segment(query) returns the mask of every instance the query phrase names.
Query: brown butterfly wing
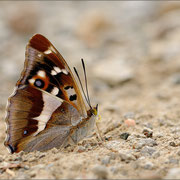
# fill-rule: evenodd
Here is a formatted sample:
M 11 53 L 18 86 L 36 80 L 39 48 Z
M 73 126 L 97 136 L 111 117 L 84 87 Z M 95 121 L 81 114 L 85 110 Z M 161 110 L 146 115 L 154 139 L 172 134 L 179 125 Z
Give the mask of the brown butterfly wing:
M 63 145 L 67 140 L 70 134 L 70 130 L 73 125 L 75 125 L 76 121 L 82 118 L 76 108 L 67 102 L 59 99 L 44 91 L 36 89 L 32 87 L 28 86 L 22 86 L 21 88 L 16 90 L 13 96 L 9 98 L 9 103 L 7 111 L 6 121 L 8 125 L 7 132 L 8 135 L 6 139 L 5 144 L 10 150 L 12 152 L 18 152 L 22 150 L 29 152 L 35 150 L 47 150 L 53 147 L 59 147 Z
M 49 40 L 40 34 L 37 34 L 32 37 L 27 46 L 26 51 L 26 56 L 25 67 L 20 80 L 17 84 L 18 85 L 30 84 L 37 87 L 34 82 L 38 79 L 41 79 L 44 83 L 44 87 L 39 87 L 42 89 L 68 102 L 74 106 L 80 113 L 83 117 L 87 117 L 87 110 L 79 89 L 77 85 L 74 77 L 69 67 L 61 55 L 50 42 Z M 45 74 L 43 78 L 43 73 Z
M 49 41 L 43 36 L 38 34 L 33 36 L 28 45 L 26 51 L 26 58 L 23 72 L 22 72 L 20 80 L 16 83 L 16 89 L 14 93 L 9 99 L 7 110 L 6 122 L 7 124 L 7 137 L 5 143 L 12 153 L 21 151 L 46 150 L 55 147 L 59 147 L 66 143 L 69 136 L 71 127 L 78 124 L 82 119 L 87 116 L 87 113 L 84 102 L 73 76 L 66 62 Z

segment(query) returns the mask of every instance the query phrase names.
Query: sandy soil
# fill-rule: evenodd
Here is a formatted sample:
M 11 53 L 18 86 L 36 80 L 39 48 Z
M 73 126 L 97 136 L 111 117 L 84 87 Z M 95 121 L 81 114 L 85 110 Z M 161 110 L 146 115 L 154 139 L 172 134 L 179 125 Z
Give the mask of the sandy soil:
M 0 129 L 0 179 L 59 179 L 63 178 L 82 179 L 180 179 L 180 42 L 180 25 L 179 21 L 180 9 L 180 3 L 158 2 L 27 2 L 15 2 L 12 6 L 11 2 L 0 2 L 0 26 L 1 32 L 0 37 L 1 41 L 0 52 L 0 77 L 2 84 L 0 88 L 0 108 L 1 112 L 0 117 L 1 124 Z M 3 145 L 5 134 L 4 114 L 7 98 L 12 92 L 14 86 L 20 74 L 23 65 L 25 45 L 30 37 L 37 32 L 45 35 L 49 38 L 71 66 L 75 65 L 80 69 L 80 58 L 84 58 L 88 69 L 89 85 L 91 100 L 93 104 L 98 103 L 102 119 L 100 123 L 100 128 L 105 140 L 101 143 L 95 135 L 85 139 L 76 146 L 70 146 L 61 150 L 55 148 L 46 152 L 21 153 L 10 155 Z M 130 119 L 135 123 L 131 127 L 128 123 Z

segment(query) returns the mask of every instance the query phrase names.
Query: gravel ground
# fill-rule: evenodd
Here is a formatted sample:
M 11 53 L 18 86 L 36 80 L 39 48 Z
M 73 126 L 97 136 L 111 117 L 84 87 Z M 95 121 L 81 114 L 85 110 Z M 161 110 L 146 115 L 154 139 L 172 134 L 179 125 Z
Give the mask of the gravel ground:
M 2 126 L 0 126 L 0 179 L 59 179 L 63 178 L 84 179 L 180 179 L 180 42 L 180 2 L 143 2 L 139 1 L 101 2 L 84 2 L 80 1 L 74 2 L 50 2 L 0 2 L 0 39 L 1 43 L 0 50 L 0 78 L 1 82 L 0 91 L 0 114 Z M 95 135 L 85 139 L 76 146 L 70 146 L 62 150 L 54 149 L 44 152 L 9 154 L 3 144 L 5 133 L 4 115 L 7 98 L 11 93 L 23 67 L 25 46 L 29 38 L 35 33 L 41 33 L 49 38 L 71 66 L 77 66 L 81 73 L 80 59 L 84 57 L 87 67 L 91 100 L 93 104 L 98 103 L 102 119 L 100 123 L 100 128 L 105 140 L 101 143 Z

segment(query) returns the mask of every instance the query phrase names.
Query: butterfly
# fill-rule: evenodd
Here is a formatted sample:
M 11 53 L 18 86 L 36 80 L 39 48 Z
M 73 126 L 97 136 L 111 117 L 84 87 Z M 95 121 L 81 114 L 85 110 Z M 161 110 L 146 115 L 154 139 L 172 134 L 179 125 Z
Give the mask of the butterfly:
M 87 79 L 84 61 L 82 61 L 86 85 L 86 95 L 76 68 L 74 68 L 76 74 L 79 80 L 81 88 L 85 98 L 85 101 L 71 70 L 65 60 L 62 56 L 47 38 L 40 34 L 35 34 L 29 41 L 26 48 L 24 68 L 19 79 L 16 84 L 13 94 L 8 99 L 5 122 L 6 121 L 7 128 L 6 132 L 7 136 L 4 143 L 11 153 L 23 151 L 27 152 L 36 151 L 45 151 L 54 148 L 54 147 L 59 148 L 67 146 L 69 144 L 76 144 L 85 137 L 92 133 L 97 120 L 99 119 L 98 110 L 98 104 L 94 107 L 91 106 L 87 85 Z

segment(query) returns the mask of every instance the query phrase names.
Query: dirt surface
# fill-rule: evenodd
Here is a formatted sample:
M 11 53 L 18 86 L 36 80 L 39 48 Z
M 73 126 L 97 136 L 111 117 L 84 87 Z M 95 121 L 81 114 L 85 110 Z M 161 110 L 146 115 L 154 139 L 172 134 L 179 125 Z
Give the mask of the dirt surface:
M 179 19 L 180 11 L 180 2 L 136 2 L 132 1 L 126 2 L 85 2 L 79 1 L 76 2 L 0 2 L 0 38 L 1 42 L 0 51 L 0 78 L 1 82 L 0 91 L 0 118 L 1 122 L 0 131 L 0 179 L 59 179 L 63 178 L 82 179 L 180 179 L 180 23 Z M 61 150 L 55 148 L 46 152 L 21 153 L 10 155 L 3 145 L 5 134 L 5 128 L 4 117 L 7 98 L 12 92 L 15 84 L 18 79 L 23 66 L 25 47 L 29 38 L 35 33 L 41 33 L 47 37 L 63 55 L 71 67 L 76 66 L 82 75 L 80 59 L 84 58 L 87 68 L 89 88 L 92 105 L 98 103 L 101 116 L 100 128 L 104 138 L 103 143 L 94 135 L 85 139 L 76 146 L 71 146 Z

